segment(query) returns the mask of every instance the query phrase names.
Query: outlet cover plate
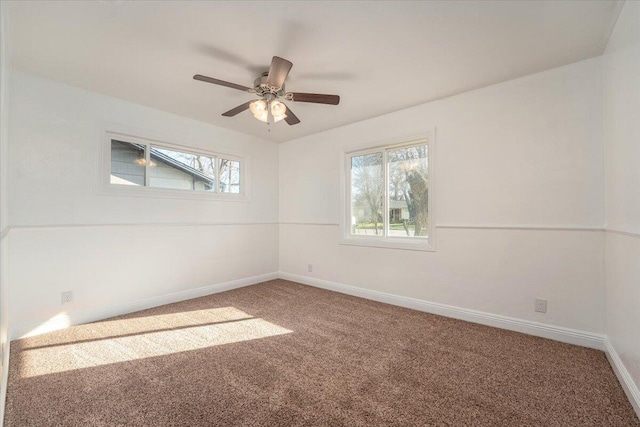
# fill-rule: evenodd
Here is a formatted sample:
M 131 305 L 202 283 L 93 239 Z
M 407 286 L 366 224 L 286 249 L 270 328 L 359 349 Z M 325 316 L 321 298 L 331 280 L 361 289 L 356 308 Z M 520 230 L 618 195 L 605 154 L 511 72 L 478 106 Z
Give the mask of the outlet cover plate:
M 61 292 L 61 304 L 65 304 L 70 303 L 73 301 L 73 292 L 71 291 Z
M 536 298 L 535 301 L 535 311 L 541 313 L 546 313 L 547 311 L 547 301 L 546 299 L 542 299 Z

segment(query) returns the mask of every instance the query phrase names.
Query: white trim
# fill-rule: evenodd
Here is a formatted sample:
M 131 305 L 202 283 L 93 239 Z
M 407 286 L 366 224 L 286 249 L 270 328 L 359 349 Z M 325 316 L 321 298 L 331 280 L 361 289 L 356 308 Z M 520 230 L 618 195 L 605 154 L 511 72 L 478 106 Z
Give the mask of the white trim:
M 610 364 L 638 417 L 640 418 L 640 390 L 634 382 L 632 378 L 619 356 L 609 339 L 606 336 L 604 341 L 605 345 L 605 351 Z
M 28 225 L 19 225 L 7 227 L 0 232 L 0 239 L 6 237 L 12 229 L 18 230 L 39 229 L 76 228 L 124 227 L 168 227 L 231 226 L 242 225 L 249 226 L 272 225 L 322 226 L 334 226 L 339 227 L 340 223 L 322 222 L 267 221 L 260 222 L 224 221 L 218 222 L 190 222 L 156 223 L 99 223 L 77 224 L 50 224 Z M 595 227 L 565 226 L 522 226 L 466 225 L 444 224 L 442 225 L 436 225 L 435 228 L 454 229 L 500 230 L 555 231 L 607 232 L 635 237 L 640 237 L 640 233 L 636 233 Z
M 294 222 L 282 221 L 278 224 L 285 225 L 305 225 L 326 226 L 337 226 L 341 225 L 339 223 L 319 222 Z
M 435 252 L 435 248 L 430 240 L 426 238 L 419 240 L 411 238 L 405 238 L 404 240 L 389 238 L 388 237 L 379 239 L 363 237 L 353 236 L 354 237 L 344 238 L 339 241 L 339 244 L 344 245 L 359 246 L 394 249 L 420 251 Z
M 371 290 L 343 284 L 294 274 L 280 271 L 279 277 L 283 279 L 376 301 L 452 318 L 523 333 L 581 346 L 604 350 L 604 335 L 526 320 L 520 319 L 443 304 Z
M 456 229 L 477 229 L 500 230 L 529 230 L 552 231 L 590 231 L 601 232 L 605 229 L 601 227 L 581 226 L 559 225 L 482 225 L 460 224 L 437 224 L 435 228 Z
M 278 225 L 279 223 L 275 221 L 271 222 L 194 222 L 172 223 L 138 223 L 88 224 L 60 224 L 38 225 L 28 225 L 7 227 L 8 229 L 17 231 L 22 230 L 53 229 L 80 228 L 115 228 L 138 227 L 142 228 L 153 227 L 199 227 L 222 226 L 253 226 Z
M 624 234 L 629 234 L 635 236 L 640 236 L 640 234 L 609 230 L 601 227 L 585 226 L 555 225 L 483 225 L 461 224 L 436 224 L 434 228 L 453 229 L 467 229 L 490 230 L 522 230 L 545 231 L 574 231 L 597 232 L 609 231 Z M 329 226 L 340 226 L 340 223 L 322 222 L 287 221 L 280 221 L 279 224 L 286 225 L 306 225 Z
M 627 231 L 615 229 L 607 228 L 604 230 L 608 233 L 622 235 L 630 237 L 634 237 L 638 238 L 640 237 L 640 233 L 638 232 Z
M 20 324 L 10 330 L 10 339 L 13 340 L 29 336 L 29 332 L 41 325 L 43 330 L 51 331 L 89 322 L 98 321 L 104 319 L 181 301 L 226 291 L 276 279 L 280 276 L 277 272 L 269 273 L 212 285 L 177 292 L 160 296 L 152 297 L 126 304 L 116 305 L 102 309 L 68 314 L 68 318 L 57 320 L 41 322 L 31 322 Z

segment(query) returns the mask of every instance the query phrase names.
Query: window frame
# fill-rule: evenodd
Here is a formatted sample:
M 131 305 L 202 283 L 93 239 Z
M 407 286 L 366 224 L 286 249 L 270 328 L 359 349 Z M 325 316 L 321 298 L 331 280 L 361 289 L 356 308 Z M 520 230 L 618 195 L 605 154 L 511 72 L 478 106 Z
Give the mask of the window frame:
M 222 153 L 190 146 L 175 144 L 154 139 L 136 136 L 121 132 L 106 130 L 101 142 L 101 149 L 100 186 L 102 194 L 121 196 L 210 200 L 237 201 L 249 201 L 248 166 L 248 159 L 242 156 Z M 215 158 L 215 191 L 204 191 L 150 187 L 150 169 L 149 164 L 152 147 L 177 151 L 188 154 L 203 155 Z M 111 183 L 111 146 L 112 140 L 145 146 L 145 186 L 124 185 Z M 240 193 L 220 192 L 220 165 L 222 159 L 240 162 Z
M 408 250 L 427 251 L 435 251 L 435 213 L 434 209 L 435 203 L 435 144 L 434 131 L 430 130 L 418 136 L 394 140 L 368 147 L 352 149 L 341 153 L 342 171 L 342 210 L 340 228 L 340 244 Z M 429 179 L 428 216 L 428 237 L 398 236 L 388 236 L 389 194 L 389 176 L 388 151 L 404 148 L 414 147 L 420 145 L 427 145 L 428 175 Z M 379 236 L 375 235 L 351 235 L 352 208 L 351 197 L 351 157 L 382 152 L 382 159 L 384 168 L 383 181 L 384 194 L 383 203 L 383 234 Z

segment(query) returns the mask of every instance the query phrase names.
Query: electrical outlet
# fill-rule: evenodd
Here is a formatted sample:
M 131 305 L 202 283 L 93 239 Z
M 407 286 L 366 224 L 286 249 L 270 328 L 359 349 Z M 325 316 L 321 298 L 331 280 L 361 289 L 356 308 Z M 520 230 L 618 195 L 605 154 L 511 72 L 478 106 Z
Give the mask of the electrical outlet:
M 61 292 L 61 304 L 65 304 L 69 303 L 73 301 L 73 292 L 71 291 Z
M 547 312 L 547 301 L 546 299 L 542 299 L 536 298 L 535 301 L 535 310 L 536 312 L 545 313 Z
M 312 264 L 308 264 L 308 272 L 312 272 L 313 271 L 313 267 Z

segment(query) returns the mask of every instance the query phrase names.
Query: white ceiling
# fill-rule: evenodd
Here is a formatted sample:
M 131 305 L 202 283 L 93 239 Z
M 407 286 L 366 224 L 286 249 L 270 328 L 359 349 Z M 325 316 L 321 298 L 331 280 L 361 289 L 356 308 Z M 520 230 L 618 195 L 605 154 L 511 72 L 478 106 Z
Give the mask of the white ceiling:
M 619 11 L 620 1 L 364 2 L 136 2 L 105 0 L 96 2 L 12 2 L 9 6 L 11 65 L 15 69 L 278 142 L 285 141 L 466 91 L 600 55 Z M 294 63 L 287 85 L 288 91 L 340 94 L 340 106 L 288 103 L 302 122 L 292 127 L 282 122 L 271 126 L 271 132 L 247 112 L 230 119 L 220 114 L 252 98 L 252 94 L 191 80 L 198 73 L 250 87 L 259 73 L 268 69 L 272 55 L 285 57 Z

